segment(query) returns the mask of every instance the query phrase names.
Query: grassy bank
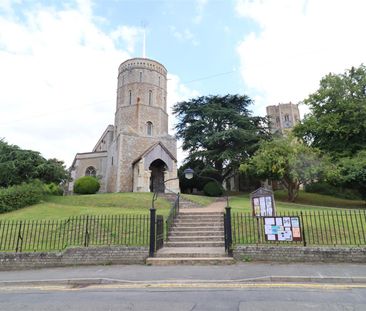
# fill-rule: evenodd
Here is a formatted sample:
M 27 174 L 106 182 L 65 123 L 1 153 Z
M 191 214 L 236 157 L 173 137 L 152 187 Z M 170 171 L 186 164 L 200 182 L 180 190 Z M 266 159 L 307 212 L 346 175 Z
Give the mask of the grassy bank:
M 15 211 L 10 213 L 0 214 L 0 219 L 19 220 L 60 219 L 64 219 L 75 216 L 88 215 L 116 215 L 148 214 L 151 206 L 152 193 L 110 193 L 106 194 L 85 195 L 63 196 L 48 196 L 44 202 Z M 163 199 L 160 198 L 154 203 L 160 215 L 168 215 L 170 207 L 170 203 Z

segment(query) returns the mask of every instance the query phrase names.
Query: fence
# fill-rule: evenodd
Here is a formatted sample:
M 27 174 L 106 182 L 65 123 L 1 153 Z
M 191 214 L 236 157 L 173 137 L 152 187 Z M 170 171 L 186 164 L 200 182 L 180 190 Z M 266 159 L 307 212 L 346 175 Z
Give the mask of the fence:
M 281 244 L 317 245 L 331 245 L 335 246 L 339 245 L 348 246 L 366 246 L 366 210 L 338 211 L 328 210 L 330 211 L 304 212 L 295 212 L 278 214 L 278 216 L 297 216 L 300 218 L 303 236 L 303 241 L 295 242 L 278 242 L 265 240 L 264 231 L 263 219 L 255 218 L 249 213 L 236 213 L 232 214 L 232 226 L 233 244 Z
M 17 252 L 28 251 L 44 251 L 61 250 L 71 246 L 121 245 L 148 245 L 149 241 L 149 215 L 115 215 L 113 216 L 84 216 L 74 217 L 64 220 L 48 220 L 36 221 L 32 220 L 22 221 L 7 221 L 0 220 L 0 251 L 13 251 Z

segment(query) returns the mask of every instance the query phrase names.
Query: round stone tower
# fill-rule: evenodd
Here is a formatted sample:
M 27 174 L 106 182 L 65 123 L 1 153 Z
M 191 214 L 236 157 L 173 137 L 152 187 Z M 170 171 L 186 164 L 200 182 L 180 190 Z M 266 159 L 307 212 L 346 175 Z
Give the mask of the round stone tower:
M 119 67 L 114 133 L 114 144 L 110 147 L 116 151 L 109 153 L 109 163 L 115 163 L 113 167 L 108 166 L 109 191 L 165 191 L 165 186 L 174 192 L 179 190 L 178 182 L 173 181 L 166 185 L 163 181 L 177 177 L 176 140 L 168 134 L 167 91 L 167 70 L 163 65 L 153 60 L 142 58 L 133 58 L 122 63 Z
M 167 99 L 167 71 L 163 65 L 153 60 L 142 58 L 134 58 L 124 62 L 119 66 L 118 77 L 117 103 L 115 120 L 116 134 L 127 132 L 134 132 L 139 135 L 156 137 L 160 136 L 164 136 L 168 134 L 168 119 L 166 97 Z

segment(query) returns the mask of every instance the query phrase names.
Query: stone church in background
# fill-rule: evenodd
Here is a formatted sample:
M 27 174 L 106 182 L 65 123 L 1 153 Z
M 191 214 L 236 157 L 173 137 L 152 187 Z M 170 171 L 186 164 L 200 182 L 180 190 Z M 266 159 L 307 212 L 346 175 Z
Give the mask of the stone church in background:
M 101 183 L 100 192 L 144 192 L 155 191 L 164 192 L 166 188 L 175 192 L 179 191 L 179 181 L 175 180 L 164 183 L 168 179 L 177 177 L 177 152 L 176 139 L 168 134 L 167 91 L 167 71 L 165 67 L 156 61 L 145 58 L 133 58 L 122 63 L 119 67 L 115 118 L 114 125 L 109 124 L 91 152 L 77 153 L 70 169 L 72 180 L 69 185 L 69 192 L 73 190 L 73 181 L 82 176 L 95 176 L 99 178 Z
M 267 106 L 266 108 L 267 116 L 269 116 L 270 122 L 270 128 L 272 133 L 276 133 L 285 134 L 291 131 L 295 125 L 300 122 L 300 114 L 298 106 L 299 105 L 291 103 L 280 103 L 276 105 Z

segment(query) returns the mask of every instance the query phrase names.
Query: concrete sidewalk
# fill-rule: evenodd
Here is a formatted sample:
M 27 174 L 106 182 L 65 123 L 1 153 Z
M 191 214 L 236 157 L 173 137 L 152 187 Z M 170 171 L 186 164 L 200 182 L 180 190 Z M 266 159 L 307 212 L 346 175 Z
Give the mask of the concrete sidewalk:
M 17 271 L 6 271 L 0 272 L 0 286 L 35 285 L 47 284 L 58 285 L 71 284 L 75 285 L 90 284 L 110 284 L 143 283 L 147 284 L 166 283 L 172 284 L 209 283 L 238 283 L 276 282 L 291 283 L 366 284 L 366 265 L 358 264 L 279 264 L 253 263 L 240 263 L 235 265 L 223 266 L 140 266 L 130 265 L 75 267 Z

